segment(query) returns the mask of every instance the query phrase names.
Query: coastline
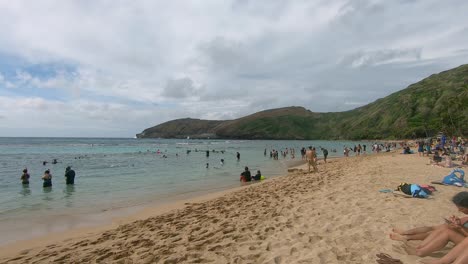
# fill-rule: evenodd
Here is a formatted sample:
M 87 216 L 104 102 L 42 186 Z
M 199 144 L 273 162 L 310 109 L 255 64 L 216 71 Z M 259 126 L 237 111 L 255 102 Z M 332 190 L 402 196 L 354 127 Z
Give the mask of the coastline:
M 0 248 L 0 261 L 10 260 L 12 263 L 62 261 L 67 258 L 67 262 L 120 262 L 124 261 L 144 263 L 159 262 L 184 262 L 201 261 L 230 262 L 275 262 L 286 263 L 302 261 L 313 263 L 375 263 L 375 254 L 384 252 L 412 264 L 419 258 L 404 254 L 401 243 L 388 239 L 388 232 L 395 226 L 402 228 L 440 223 L 442 217 L 457 213 L 450 202 L 451 196 L 462 189 L 442 185 L 432 199 L 409 199 L 378 191 L 387 188 L 395 188 L 400 182 L 427 183 L 433 180 L 439 180 L 451 170 L 427 165 L 428 159 L 412 155 L 402 155 L 394 153 L 381 154 L 335 159 L 326 164 L 320 163 L 318 174 L 310 174 L 299 171 L 258 183 L 240 187 L 158 208 L 149 208 L 129 217 L 118 219 L 105 228 L 77 230 L 73 232 L 51 235 L 47 239 L 39 238 Z
M 187 204 L 193 202 L 202 202 L 210 199 L 214 199 L 244 187 L 237 184 L 227 184 L 223 186 L 212 186 L 206 189 L 194 191 L 176 193 L 162 201 L 154 200 L 137 205 L 119 207 L 92 213 L 77 213 L 70 215 L 66 214 L 59 217 L 48 217 L 51 219 L 41 219 L 41 222 L 46 224 L 35 227 L 35 235 L 17 235 L 15 239 L 0 244 L 0 258 L 8 252 L 16 251 L 22 248 L 25 243 L 29 245 L 40 245 L 49 242 L 57 242 L 64 239 L 68 239 L 80 237 L 83 234 L 91 235 L 97 232 L 101 232 L 135 221 L 162 214 L 172 210 L 182 209 Z M 283 160 L 288 168 L 295 168 L 306 161 L 297 160 Z M 282 177 L 288 172 L 286 171 L 265 180 L 267 181 L 277 177 Z M 261 182 L 251 183 L 254 184 L 260 184 Z

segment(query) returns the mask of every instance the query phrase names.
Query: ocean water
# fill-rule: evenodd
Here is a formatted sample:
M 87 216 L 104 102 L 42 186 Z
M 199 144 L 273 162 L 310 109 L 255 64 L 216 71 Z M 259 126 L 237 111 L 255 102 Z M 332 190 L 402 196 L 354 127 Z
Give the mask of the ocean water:
M 231 140 L 198 140 L 87 138 L 0 138 L 0 234 L 0 245 L 17 240 L 82 226 L 105 222 L 113 212 L 122 211 L 129 212 L 134 208 L 145 205 L 163 203 L 240 186 L 239 175 L 247 165 L 253 174 L 259 169 L 268 178 L 286 174 L 287 168 L 301 160 L 300 148 L 310 146 L 321 146 L 329 149 L 329 157 L 341 156 L 344 144 L 349 147 L 360 143 L 370 146 L 370 142 L 332 141 L 277 141 L 257 140 L 253 141 Z M 296 151 L 295 160 L 289 156 L 275 161 L 269 157 L 269 150 L 274 149 L 280 150 L 293 147 Z M 72 166 L 76 173 L 75 186 L 65 185 L 64 171 L 67 166 Z M 53 184 L 52 188 L 43 188 L 41 178 L 46 168 L 51 170 Z M 22 187 L 20 177 L 24 168 L 28 169 L 31 177 L 29 187 Z M 236 152 L 241 154 L 240 162 L 236 158 Z M 50 163 L 57 158 L 58 164 Z M 335 153 L 330 149 L 338 149 Z M 209 157 L 205 156 L 208 149 Z M 263 156 L 266 148 L 267 155 Z M 43 161 L 49 162 L 44 166 Z

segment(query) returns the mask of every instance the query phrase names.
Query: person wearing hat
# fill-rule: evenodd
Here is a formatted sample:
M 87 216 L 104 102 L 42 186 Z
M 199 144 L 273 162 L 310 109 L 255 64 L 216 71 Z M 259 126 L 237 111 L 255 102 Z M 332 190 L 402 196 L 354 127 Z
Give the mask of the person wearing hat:
M 70 166 L 67 166 L 65 172 L 66 184 L 68 185 L 72 185 L 74 184 L 75 172 L 76 171 L 72 170 Z
M 29 180 L 30 176 L 28 173 L 28 170 L 25 168 L 23 171 L 23 173 L 21 177 L 21 180 L 23 185 L 27 185 L 29 184 Z

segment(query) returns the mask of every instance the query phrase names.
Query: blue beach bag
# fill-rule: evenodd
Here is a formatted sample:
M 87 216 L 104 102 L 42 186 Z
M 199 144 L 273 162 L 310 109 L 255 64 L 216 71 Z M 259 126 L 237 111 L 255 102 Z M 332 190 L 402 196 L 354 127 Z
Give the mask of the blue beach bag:
M 454 169 L 449 175 L 445 176 L 442 182 L 445 184 L 449 185 L 453 185 L 458 186 L 460 187 L 465 185 L 464 175 L 465 175 L 464 171 L 461 169 Z M 461 176 L 457 176 L 457 172 L 459 175 Z

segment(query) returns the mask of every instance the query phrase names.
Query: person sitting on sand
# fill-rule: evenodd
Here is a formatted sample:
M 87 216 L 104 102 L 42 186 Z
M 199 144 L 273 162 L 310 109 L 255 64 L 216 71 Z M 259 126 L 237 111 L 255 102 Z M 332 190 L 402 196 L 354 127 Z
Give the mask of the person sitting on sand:
M 423 260 L 420 262 L 427 264 L 464 264 L 468 263 L 468 238 L 466 238 L 458 244 L 447 253 L 446 255 L 439 259 L 433 260 L 434 259 L 428 260 Z
M 438 165 L 438 163 L 442 161 L 442 157 L 439 155 L 439 151 L 437 149 L 434 153 L 433 159 L 429 162 L 432 163 L 436 163 L 434 164 Z
M 412 154 L 410 147 L 407 145 L 404 147 L 403 154 Z
M 452 160 L 450 155 L 444 155 L 445 163 L 443 164 L 438 164 L 438 165 L 446 168 L 450 168 L 454 167 Z
M 459 218 L 455 216 L 452 216 L 448 219 L 446 219 L 446 223 L 441 225 L 435 226 L 414 228 L 409 230 L 393 229 L 393 233 L 389 235 L 391 239 L 405 242 L 409 240 L 423 240 L 420 245 L 415 248 L 406 245 L 406 251 L 411 255 L 417 255 L 423 257 L 435 251 L 442 249 L 450 241 L 457 245 L 468 236 L 468 217 Z M 451 200 L 461 213 L 468 214 L 468 192 L 464 191 L 456 194 Z
M 52 185 L 52 175 L 50 174 L 50 170 L 46 170 L 44 173 L 43 177 L 42 175 L 43 182 L 43 186 L 44 188 L 49 187 L 53 186 Z

